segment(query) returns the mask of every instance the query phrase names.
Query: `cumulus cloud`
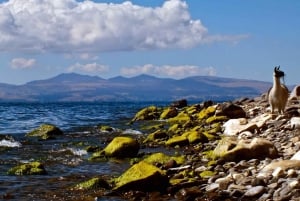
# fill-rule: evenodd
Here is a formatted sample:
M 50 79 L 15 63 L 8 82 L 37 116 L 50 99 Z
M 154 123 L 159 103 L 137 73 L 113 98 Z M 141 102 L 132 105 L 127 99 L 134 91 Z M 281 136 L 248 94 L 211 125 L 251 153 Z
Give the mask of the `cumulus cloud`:
M 73 65 L 68 68 L 68 71 L 71 72 L 80 71 L 80 72 L 97 73 L 104 73 L 109 71 L 109 67 L 105 65 L 97 64 L 99 63 L 95 63 L 83 64 L 77 63 Z
M 34 59 L 19 58 L 16 58 L 12 59 L 10 64 L 11 66 L 11 68 L 16 69 L 26 69 L 31 68 L 36 64 L 36 60 Z
M 181 0 L 167 0 L 159 7 L 146 7 L 135 5 L 128 1 L 121 4 L 103 3 L 99 3 L 91 1 L 61 0 L 40 0 L 36 1 L 10 0 L 0 4 L 0 51 L 23 51 L 46 52 L 96 52 L 130 50 L 147 49 L 170 48 L 174 47 L 181 48 L 188 48 L 214 39 L 207 40 L 208 34 L 207 28 L 203 25 L 199 19 L 192 19 L 189 12 L 187 3 Z
M 142 66 L 129 67 L 125 67 L 121 69 L 121 74 L 125 76 L 134 76 L 142 74 L 146 74 L 163 77 L 182 78 L 190 76 L 200 76 L 198 75 L 207 76 L 215 76 L 217 72 L 215 68 L 211 67 L 201 67 L 190 65 L 174 66 L 168 65 L 156 66 L 151 64 L 147 64 Z

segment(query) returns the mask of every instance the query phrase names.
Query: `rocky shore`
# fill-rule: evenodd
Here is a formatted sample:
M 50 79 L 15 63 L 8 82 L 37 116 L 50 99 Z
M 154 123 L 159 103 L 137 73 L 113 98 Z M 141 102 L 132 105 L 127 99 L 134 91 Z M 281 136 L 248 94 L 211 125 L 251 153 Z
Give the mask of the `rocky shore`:
M 108 133 L 115 137 L 108 141 L 104 147 L 87 147 L 87 151 L 92 153 L 88 160 L 92 162 L 104 163 L 109 160 L 121 159 L 130 161 L 130 167 L 120 175 L 99 175 L 82 182 L 78 182 L 63 191 L 69 196 L 48 195 L 48 199 L 60 198 L 60 200 L 103 200 L 107 199 L 132 200 L 205 200 L 209 201 L 226 200 L 258 200 L 262 201 L 273 200 L 279 201 L 290 200 L 300 200 L 300 125 L 299 104 L 297 99 L 289 101 L 286 111 L 284 115 L 271 115 L 269 105 L 264 95 L 253 99 L 243 98 L 232 102 L 216 103 L 208 101 L 202 103 L 189 105 L 185 100 L 175 102 L 167 107 L 161 108 L 154 105 L 144 108 L 136 113 L 130 123 L 131 127 L 138 125 L 142 135 L 132 135 L 120 132 L 114 128 L 107 126 L 98 127 L 99 132 Z M 38 136 L 42 140 L 50 140 L 54 137 L 59 137 L 63 134 L 59 130 L 48 125 L 44 128 L 38 128 L 36 132 L 31 132 L 27 137 Z M 18 167 L 14 167 L 7 173 L 17 175 L 36 174 L 37 160 L 33 165 L 27 164 L 19 167 L 27 170 L 18 170 Z M 145 149 L 160 148 L 161 152 L 140 152 Z M 45 174 L 47 167 L 38 162 L 39 171 Z M 51 131 L 47 133 L 44 129 L 50 127 Z M 170 150 L 174 151 L 174 155 L 168 154 Z

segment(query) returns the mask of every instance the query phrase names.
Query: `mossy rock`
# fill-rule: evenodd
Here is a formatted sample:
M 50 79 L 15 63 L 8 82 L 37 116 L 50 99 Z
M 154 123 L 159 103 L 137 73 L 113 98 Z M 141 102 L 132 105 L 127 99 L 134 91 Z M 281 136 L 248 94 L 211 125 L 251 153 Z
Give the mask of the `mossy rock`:
M 216 135 L 216 133 L 212 133 L 210 129 L 209 131 L 203 131 L 202 133 L 205 137 L 206 135 L 206 138 L 210 141 L 218 139 L 220 139 L 220 136 Z
M 207 124 L 213 124 L 214 123 L 228 120 L 228 117 L 224 116 L 212 116 L 206 119 L 206 121 Z
M 191 120 L 191 117 L 185 112 L 183 111 L 181 112 L 176 116 L 172 118 L 168 119 L 168 122 L 172 124 L 178 123 L 182 124 L 186 122 Z
M 122 158 L 127 157 L 135 157 L 137 154 L 139 150 L 140 146 L 137 140 L 134 139 L 130 137 L 123 137 L 119 136 L 121 137 L 116 137 L 103 149 L 105 156 L 112 157 Z
M 187 137 L 183 136 L 175 136 L 171 138 L 165 142 L 165 145 L 168 146 L 184 146 L 189 145 L 189 139 L 188 141 Z
M 24 164 L 11 168 L 8 172 L 9 175 L 43 175 L 47 174 L 46 169 L 45 171 L 44 165 L 39 162 L 32 162 L 30 163 Z
M 200 177 L 206 179 L 204 178 L 209 178 L 215 175 L 216 173 L 212 171 L 207 171 L 209 170 L 205 171 L 204 171 L 200 173 Z
M 49 124 L 42 124 L 41 126 L 37 128 L 26 134 L 27 137 L 37 137 L 44 140 L 51 139 L 55 138 L 55 136 L 63 135 L 63 132 L 57 127 L 53 125 Z
M 101 188 L 109 189 L 109 187 L 110 187 L 108 182 L 101 178 L 96 177 L 80 183 L 74 186 L 76 187 L 72 188 L 72 189 L 77 190 L 85 190 L 83 191 L 91 190 L 95 190 Z
M 163 130 L 158 130 L 148 135 L 146 139 L 145 138 L 144 143 L 149 142 L 153 142 L 158 140 L 167 139 L 168 137 L 167 133 Z
M 171 125 L 168 130 L 168 133 L 173 134 L 177 134 L 181 132 L 182 130 L 182 126 L 180 124 L 174 123 L 176 124 Z
M 215 114 L 216 110 L 216 107 L 214 106 L 210 106 L 208 107 L 203 109 L 199 112 L 198 117 L 199 120 L 206 119 L 211 116 Z
M 208 140 L 206 136 L 201 132 L 194 130 L 190 130 L 192 131 L 188 131 L 181 135 L 184 136 L 185 136 L 188 140 L 190 144 L 201 142 L 207 142 Z
M 113 190 L 116 191 L 121 191 L 136 190 L 145 192 L 158 191 L 165 191 L 169 184 L 168 178 L 167 177 L 165 173 L 160 169 L 155 166 L 150 164 L 143 161 L 139 162 L 139 163 L 135 164 L 126 171 L 119 177 L 115 179 L 115 186 Z
M 102 132 L 110 132 L 114 131 L 114 128 L 107 125 L 100 125 L 99 127 L 98 125 L 98 130 Z
M 138 112 L 136 114 L 134 118 L 132 119 L 131 123 L 136 122 L 134 121 L 147 120 L 154 120 L 159 118 L 160 114 L 160 113 L 159 109 L 155 106 L 151 106 L 144 108 Z
M 170 161 L 171 160 L 177 161 L 176 162 L 176 164 L 179 165 L 183 164 L 185 161 L 185 157 L 183 156 L 169 156 L 163 153 L 159 152 L 160 153 L 154 153 L 144 159 L 143 161 L 151 164 L 155 164 L 157 163 L 164 164 Z
M 172 118 L 176 116 L 177 116 L 178 112 L 176 108 L 174 107 L 169 107 L 165 109 L 164 110 L 161 114 L 160 117 L 160 119 L 167 119 Z
M 189 115 L 193 115 L 198 113 L 199 111 L 199 106 L 197 105 L 193 105 L 189 107 L 186 109 L 186 110 Z

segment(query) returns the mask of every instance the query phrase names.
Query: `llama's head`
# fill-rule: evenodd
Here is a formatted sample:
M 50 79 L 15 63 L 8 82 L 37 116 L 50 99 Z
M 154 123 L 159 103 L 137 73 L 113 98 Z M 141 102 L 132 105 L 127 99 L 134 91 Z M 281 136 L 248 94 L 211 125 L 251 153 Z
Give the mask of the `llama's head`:
M 280 66 L 275 66 L 274 71 L 274 76 L 278 78 L 284 77 L 285 75 L 285 73 L 284 72 L 280 70 Z

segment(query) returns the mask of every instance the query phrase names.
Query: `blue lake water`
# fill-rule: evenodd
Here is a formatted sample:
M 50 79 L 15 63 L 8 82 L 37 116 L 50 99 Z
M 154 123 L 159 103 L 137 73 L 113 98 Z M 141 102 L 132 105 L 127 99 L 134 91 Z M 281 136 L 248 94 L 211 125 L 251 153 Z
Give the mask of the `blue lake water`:
M 106 138 L 112 137 L 95 132 L 96 125 L 108 125 L 123 131 L 129 130 L 135 134 L 135 128 L 127 123 L 134 117 L 136 112 L 145 107 L 150 105 L 161 106 L 166 106 L 170 103 L 132 102 L 105 102 L 103 103 L 0 103 L 0 134 L 10 136 L 11 138 L 0 140 L 0 199 L 19 200 L 48 200 L 49 197 L 57 198 L 67 193 L 70 186 L 98 175 L 119 175 L 130 166 L 128 162 L 121 161 L 91 162 L 87 159 L 92 155 L 84 150 L 85 146 L 105 146 Z M 46 141 L 33 140 L 25 137 L 26 133 L 45 123 L 54 124 L 62 130 L 65 134 L 57 139 Z M 11 168 L 22 163 L 32 162 L 30 161 L 41 161 L 45 166 L 48 175 L 22 176 L 15 176 L 7 175 L 7 171 Z M 98 200 L 112 200 L 109 198 L 98 198 Z M 66 200 L 72 200 L 72 196 L 71 198 Z

